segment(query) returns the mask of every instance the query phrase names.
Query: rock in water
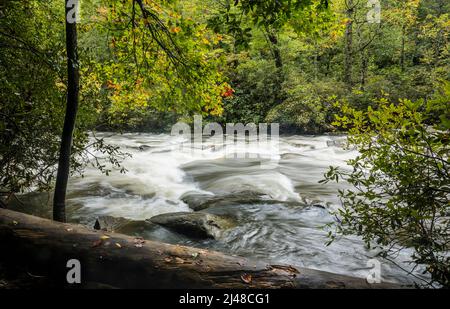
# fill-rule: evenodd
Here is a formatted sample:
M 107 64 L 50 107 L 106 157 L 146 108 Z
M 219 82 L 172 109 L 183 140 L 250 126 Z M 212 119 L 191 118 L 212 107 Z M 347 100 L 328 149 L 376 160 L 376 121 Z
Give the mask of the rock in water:
M 214 196 L 211 195 L 194 193 L 195 194 L 190 194 L 182 197 L 182 201 L 188 205 L 191 209 L 195 211 L 199 211 L 207 208 L 210 206 L 210 202 L 214 200 Z
M 203 239 L 208 238 L 218 238 L 224 230 L 232 227 L 232 223 L 228 220 L 222 217 L 206 213 L 198 212 L 178 212 L 176 213 L 169 213 L 156 216 L 149 219 L 153 223 L 158 224 L 172 230 L 190 237 L 201 238 Z

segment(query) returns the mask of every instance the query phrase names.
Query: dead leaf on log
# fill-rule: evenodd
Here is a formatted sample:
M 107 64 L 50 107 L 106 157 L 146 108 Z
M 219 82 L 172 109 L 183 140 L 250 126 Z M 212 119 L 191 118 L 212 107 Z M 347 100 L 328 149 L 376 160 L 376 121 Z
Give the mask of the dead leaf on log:
M 121 248 L 122 248 L 121 244 L 119 243 L 115 243 L 116 247 Z
M 200 265 L 204 262 L 203 261 L 201 258 L 200 260 L 196 260 L 195 264 L 198 265 Z
M 175 261 L 177 264 L 184 264 L 185 262 L 185 260 L 181 258 L 177 257 L 176 256 Z
M 102 235 L 100 239 L 105 240 L 111 238 L 109 236 L 105 235 L 103 235 L 103 237 Z
M 297 268 L 294 267 L 289 265 L 269 265 L 268 264 L 267 269 L 273 271 L 280 270 L 286 272 L 288 272 L 291 276 L 296 277 L 296 275 L 300 273 Z
M 98 239 L 100 240 L 96 240 L 95 243 L 94 241 L 91 247 L 93 248 L 98 247 L 102 245 L 103 241 L 102 239 Z
M 135 247 L 138 248 L 142 248 L 144 243 L 145 243 L 145 240 L 141 237 L 136 237 L 134 240 Z
M 241 279 L 244 283 L 249 284 L 252 282 L 252 276 L 249 274 L 243 274 L 241 277 Z
M 167 263 L 171 263 L 172 262 L 172 258 L 168 257 L 167 257 L 163 260 Z

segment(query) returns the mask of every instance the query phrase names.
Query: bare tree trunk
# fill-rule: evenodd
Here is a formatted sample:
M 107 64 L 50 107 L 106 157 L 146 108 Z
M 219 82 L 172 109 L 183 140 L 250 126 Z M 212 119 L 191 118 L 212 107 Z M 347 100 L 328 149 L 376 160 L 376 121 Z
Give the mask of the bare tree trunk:
M 79 67 L 77 49 L 77 27 L 75 21 L 70 21 L 68 15 L 74 10 L 69 5 L 69 0 L 65 0 L 66 24 L 66 44 L 68 77 L 66 110 L 63 130 L 62 134 L 58 167 L 55 189 L 53 208 L 53 216 L 54 220 L 64 222 L 66 221 L 65 208 L 65 202 L 68 179 L 69 178 L 71 150 L 73 139 L 73 132 L 75 127 L 76 117 L 78 109 L 79 83 Z
M 401 71 L 404 72 L 405 68 L 405 51 L 406 37 L 405 39 L 406 31 L 406 27 L 407 26 L 403 25 L 402 30 L 402 35 L 401 50 L 401 54 L 400 61 Z
M 360 90 L 364 91 L 366 83 L 368 66 L 368 56 L 366 51 L 364 49 L 361 53 L 361 62 L 360 81 Z
M 275 94 L 274 99 L 274 105 L 277 105 L 283 102 L 282 91 L 282 85 L 284 81 L 283 62 L 279 45 L 278 34 L 276 30 L 268 26 L 264 29 L 267 36 L 273 56 L 275 64 L 276 70 L 276 77 L 274 93 Z
M 346 3 L 347 8 L 346 13 L 348 20 L 346 25 L 345 34 L 344 62 L 344 81 L 348 86 L 351 90 L 352 84 L 352 80 L 353 58 L 353 15 L 354 9 L 353 0 L 347 0 Z
M 274 57 L 276 69 L 282 69 L 283 65 L 283 63 L 280 50 L 278 44 L 278 37 L 276 32 L 272 29 L 266 29 L 267 35 L 269 40 L 272 45 L 271 47 Z

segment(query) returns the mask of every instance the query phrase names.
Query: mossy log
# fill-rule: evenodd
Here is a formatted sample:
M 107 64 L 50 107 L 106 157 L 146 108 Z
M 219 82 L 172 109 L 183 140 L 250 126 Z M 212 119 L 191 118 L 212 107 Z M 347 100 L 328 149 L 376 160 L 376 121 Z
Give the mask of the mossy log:
M 369 284 L 363 279 L 356 278 L 303 268 L 297 268 L 287 265 L 271 265 L 265 262 L 227 255 L 218 252 L 140 239 L 120 234 L 92 230 L 80 225 L 64 224 L 0 208 L 0 261 L 6 265 L 19 265 L 38 275 L 51 278 L 58 286 L 80 288 L 92 286 L 105 286 L 119 288 L 329 288 L 396 288 L 401 287 L 390 283 Z M 78 259 L 81 264 L 81 284 L 69 285 L 66 280 L 68 270 L 67 262 L 72 259 Z

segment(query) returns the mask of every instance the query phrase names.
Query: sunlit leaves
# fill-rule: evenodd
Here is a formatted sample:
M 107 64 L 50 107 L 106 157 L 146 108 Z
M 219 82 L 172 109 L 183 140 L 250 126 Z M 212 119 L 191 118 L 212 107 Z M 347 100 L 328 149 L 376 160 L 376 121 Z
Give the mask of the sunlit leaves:
M 103 26 L 109 35 L 104 37 L 109 47 L 108 51 L 112 60 L 101 62 L 101 66 L 97 66 L 97 74 L 106 84 L 110 106 L 108 110 L 112 121 L 125 121 L 128 113 L 146 113 L 154 109 L 182 114 L 189 112 L 221 114 L 222 90 L 225 85 L 221 70 L 222 62 L 219 54 L 214 50 L 214 46 L 220 42 L 221 37 L 209 31 L 205 27 L 197 23 L 183 12 L 177 10 L 177 2 L 157 4 L 148 1 L 149 9 L 155 11 L 168 30 L 174 43 L 182 53 L 183 57 L 178 64 L 152 39 L 154 34 L 147 26 L 150 21 L 135 13 L 133 20 L 132 7 L 119 1 L 114 1 L 108 8 L 107 22 Z M 134 26 L 129 24 L 134 21 Z M 118 29 L 113 31 L 106 29 Z

